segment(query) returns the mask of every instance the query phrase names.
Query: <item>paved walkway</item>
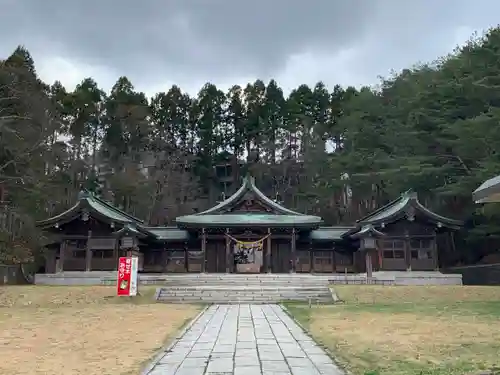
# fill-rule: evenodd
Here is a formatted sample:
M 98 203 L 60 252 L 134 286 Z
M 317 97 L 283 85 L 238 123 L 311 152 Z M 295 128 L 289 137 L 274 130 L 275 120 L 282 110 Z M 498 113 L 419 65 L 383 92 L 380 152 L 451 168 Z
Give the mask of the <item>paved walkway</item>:
M 212 305 L 194 324 L 175 345 L 170 352 L 166 353 L 149 373 L 149 375 L 306 375 L 339 375 L 343 374 L 321 348 L 277 305 Z

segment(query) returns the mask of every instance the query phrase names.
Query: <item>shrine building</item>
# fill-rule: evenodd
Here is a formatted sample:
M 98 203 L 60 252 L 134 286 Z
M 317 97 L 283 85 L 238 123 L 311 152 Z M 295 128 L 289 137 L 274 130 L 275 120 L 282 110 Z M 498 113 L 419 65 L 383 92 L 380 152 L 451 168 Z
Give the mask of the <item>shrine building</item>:
M 45 274 L 66 271 L 116 271 L 119 257 L 134 254 L 139 257 L 139 270 L 143 273 L 339 273 L 359 273 L 384 270 L 397 271 L 433 271 L 439 269 L 439 254 L 450 247 L 450 234 L 462 226 L 462 222 L 434 213 L 421 204 L 415 192 L 404 192 L 400 197 L 348 226 L 323 226 L 322 217 L 303 214 L 286 208 L 266 196 L 257 188 L 254 177 L 243 178 L 242 186 L 231 196 L 215 206 L 205 211 L 176 218 L 176 227 L 153 227 L 86 191 L 81 192 L 75 205 L 66 211 L 37 223 L 50 240 L 46 248 Z

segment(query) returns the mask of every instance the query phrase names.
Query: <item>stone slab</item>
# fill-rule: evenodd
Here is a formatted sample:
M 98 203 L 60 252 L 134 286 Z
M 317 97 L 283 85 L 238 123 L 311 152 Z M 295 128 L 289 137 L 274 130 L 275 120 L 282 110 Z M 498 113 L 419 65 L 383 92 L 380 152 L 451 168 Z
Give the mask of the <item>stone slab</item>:
M 344 374 L 329 357 L 278 305 L 264 304 L 240 304 L 238 305 L 212 305 L 198 318 L 172 348 L 169 352 L 159 359 L 148 375 L 286 375 L 340 375 Z

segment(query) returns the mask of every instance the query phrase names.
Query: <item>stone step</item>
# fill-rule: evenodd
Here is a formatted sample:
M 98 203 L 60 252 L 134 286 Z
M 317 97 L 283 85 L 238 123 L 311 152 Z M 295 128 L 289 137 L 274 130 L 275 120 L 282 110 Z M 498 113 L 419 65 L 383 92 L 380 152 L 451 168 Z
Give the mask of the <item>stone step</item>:
M 333 298 L 329 288 L 325 286 L 307 287 L 286 286 L 282 287 L 259 287 L 243 286 L 221 285 L 217 287 L 209 286 L 177 287 L 161 287 L 157 288 L 156 296 L 158 302 L 185 302 L 189 301 L 193 302 L 216 303 L 253 303 L 260 301 L 270 303 L 277 303 L 288 300 L 309 301 L 309 300 L 324 303 L 333 303 Z
M 172 286 L 201 286 L 205 285 L 208 286 L 227 285 L 250 286 L 270 286 L 268 287 L 277 286 L 303 286 L 328 285 L 328 283 L 318 282 L 296 282 L 298 281 L 283 283 L 285 282 L 253 283 L 238 282 L 226 281 L 222 281 L 218 280 L 211 282 L 168 282 L 158 283 L 155 285 Z
M 239 296 L 244 297 L 248 296 L 257 297 L 264 297 L 268 296 L 277 297 L 308 297 L 327 296 L 331 294 L 328 292 L 306 293 L 282 293 L 278 292 L 274 293 L 242 293 L 220 292 L 207 292 L 203 293 L 187 292 L 162 292 L 160 296 L 198 296 L 201 298 L 205 297 L 218 296 Z
M 140 282 L 141 285 L 155 285 L 167 287 L 194 287 L 198 286 L 213 287 L 228 285 L 242 287 L 274 287 L 272 288 L 281 287 L 305 287 L 328 286 L 329 282 L 301 282 L 297 281 L 291 282 L 266 282 L 258 283 L 254 282 L 228 281 L 215 280 L 211 282 L 194 282 L 190 281 L 186 282 L 182 282 L 178 281 L 174 282 L 164 282 L 156 281 Z M 116 285 L 116 280 L 107 280 L 103 281 L 103 285 Z
M 169 296 L 158 299 L 158 302 L 163 303 L 181 302 L 188 303 L 222 303 L 278 303 L 286 301 L 295 301 L 308 302 L 309 300 L 313 303 L 332 303 L 332 299 L 331 296 L 310 297 L 268 297 L 264 298 L 250 297 L 241 297 L 229 296 L 225 297 L 215 296 L 207 298 L 208 297 L 203 298 L 198 296 Z
M 257 305 L 278 304 L 283 302 L 286 300 L 268 300 L 264 301 L 254 300 L 248 300 L 244 299 L 240 300 L 233 299 L 235 300 L 219 300 L 219 299 L 211 301 L 198 300 L 184 299 L 175 299 L 177 300 L 161 301 L 157 301 L 160 303 L 168 303 L 179 304 L 188 303 L 195 304 L 199 303 L 206 304 L 229 305 L 248 304 Z M 331 303 L 331 300 L 320 300 L 318 301 L 312 301 L 312 304 L 317 305 L 326 305 Z M 307 303 L 307 300 L 292 300 L 294 301 Z
M 203 294 L 191 293 L 163 293 L 158 296 L 158 298 L 179 297 L 188 297 L 209 298 L 226 298 L 230 297 L 239 298 L 273 298 L 271 299 L 280 298 L 290 299 L 297 298 L 305 298 L 303 299 L 312 298 L 332 296 L 328 293 L 321 293 L 303 294 L 281 293 L 276 293 L 264 295 L 265 294 L 243 294 L 221 293 L 207 293 Z
M 294 285 L 267 286 L 239 285 L 220 285 L 198 285 L 188 286 L 184 285 L 180 286 L 161 286 L 162 289 L 167 290 L 197 290 L 201 291 L 208 290 L 227 290 L 250 291 L 260 291 L 289 290 L 295 291 L 296 290 L 302 290 L 306 291 L 322 289 L 327 290 L 329 286 L 325 285 L 310 285 L 306 286 Z

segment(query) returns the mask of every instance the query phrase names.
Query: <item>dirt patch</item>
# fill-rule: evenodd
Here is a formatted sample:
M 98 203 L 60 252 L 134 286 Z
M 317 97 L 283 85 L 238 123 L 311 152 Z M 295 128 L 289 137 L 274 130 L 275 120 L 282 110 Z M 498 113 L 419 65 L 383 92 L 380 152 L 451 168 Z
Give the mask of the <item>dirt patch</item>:
M 118 300 L 113 298 L 114 288 L 100 287 L 49 287 L 34 286 L 30 287 L 9 287 L 0 289 L 0 338 L 0 374 L 76 374 L 96 375 L 105 374 L 137 374 L 141 366 L 183 325 L 197 314 L 201 307 L 190 305 L 177 305 L 146 303 L 126 303 L 124 299 Z

